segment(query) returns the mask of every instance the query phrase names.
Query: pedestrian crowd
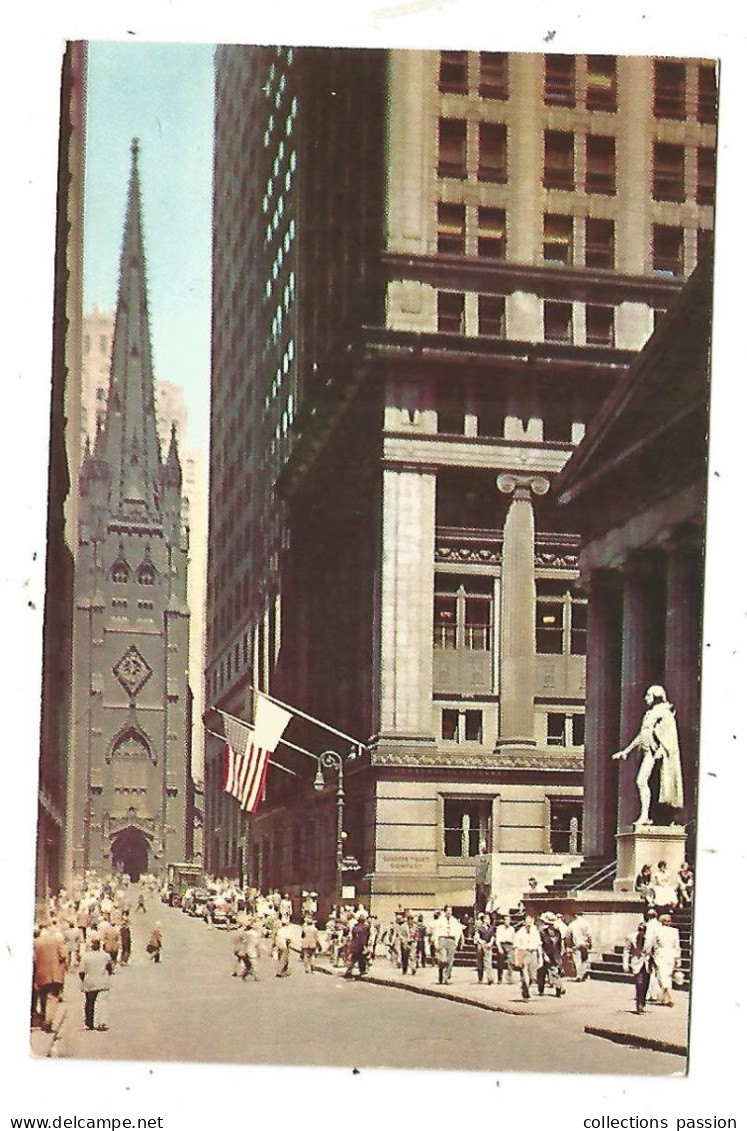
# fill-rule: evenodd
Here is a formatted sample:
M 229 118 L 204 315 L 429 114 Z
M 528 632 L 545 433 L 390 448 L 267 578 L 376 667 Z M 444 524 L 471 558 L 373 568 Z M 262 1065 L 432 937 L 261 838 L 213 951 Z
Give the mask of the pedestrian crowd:
M 132 949 L 132 914 L 147 911 L 146 894 L 157 889 L 153 876 L 143 876 L 134 913 L 132 909 L 129 877 L 120 875 L 102 878 L 89 871 L 70 890 L 62 889 L 38 907 L 34 925 L 31 1026 L 49 1032 L 53 1031 L 65 993 L 66 978 L 69 972 L 77 973 L 83 995 L 83 1015 L 85 1027 L 90 1030 L 107 1028 L 103 994 L 109 990 L 116 969 L 129 965 Z M 161 923 L 155 923 L 146 950 L 154 961 L 160 961 L 162 941 Z

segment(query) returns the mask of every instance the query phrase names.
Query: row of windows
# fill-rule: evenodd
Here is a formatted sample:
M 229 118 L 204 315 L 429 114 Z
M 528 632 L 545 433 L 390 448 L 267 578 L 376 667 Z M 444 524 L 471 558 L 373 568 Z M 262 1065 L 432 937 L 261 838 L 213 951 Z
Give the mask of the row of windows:
M 439 253 L 460 255 L 475 254 L 479 257 L 505 259 L 507 242 L 506 210 L 492 207 L 466 208 L 464 204 L 440 202 L 437 206 L 437 249 Z M 582 259 L 587 266 L 597 268 L 613 268 L 615 264 L 615 221 L 606 219 L 587 218 L 580 222 L 584 240 Z M 574 235 L 577 219 L 570 215 L 545 214 L 543 228 L 543 256 L 546 262 L 568 264 L 574 261 Z
M 552 342 L 572 343 L 574 339 L 573 328 L 573 303 L 550 300 L 543 300 L 544 340 Z M 584 308 L 585 314 L 585 341 L 587 345 L 614 347 L 615 343 L 614 307 L 586 304 Z M 483 336 L 506 337 L 505 300 L 503 296 L 477 295 L 477 334 Z M 442 332 L 465 334 L 465 294 L 445 291 L 437 294 L 437 329 Z
M 543 99 L 546 106 L 574 108 L 582 104 L 587 110 L 614 113 L 618 108 L 617 60 L 615 56 L 547 54 L 544 59 Z M 481 97 L 506 100 L 509 96 L 509 58 L 507 53 L 483 52 L 478 53 L 476 68 L 470 71 L 470 57 L 468 51 L 442 51 L 439 60 L 439 90 L 444 93 L 466 94 L 475 90 Z M 687 68 L 683 61 L 659 60 L 653 63 L 653 113 L 656 118 L 682 120 L 688 116 Z M 716 121 L 716 81 L 715 66 L 709 63 L 698 65 L 692 111 L 699 122 L 709 124 Z
M 445 856 L 465 858 L 475 857 L 484 851 L 489 851 L 492 844 L 492 798 L 453 799 L 443 798 L 443 852 Z M 551 852 L 578 854 L 581 850 L 583 804 L 580 798 L 551 797 L 549 801 L 549 821 L 547 849 Z
M 483 744 L 483 711 L 475 708 L 464 709 L 453 707 L 446 707 L 441 710 L 441 741 L 446 743 L 463 744 L 468 743 Z M 556 712 L 547 712 L 545 719 L 545 738 L 547 745 L 564 748 L 583 747 L 585 739 L 585 716 L 581 711 L 573 712 Z
M 120 584 L 126 584 L 132 579 L 132 571 L 125 561 L 118 561 L 112 567 L 110 573 L 111 580 L 115 583 Z M 145 563 L 140 566 L 136 572 L 136 578 L 138 583 L 142 585 L 150 586 L 155 584 L 156 576 L 155 568 L 150 563 Z
M 436 649 L 447 650 L 490 651 L 493 646 L 492 628 L 493 600 L 491 593 L 479 591 L 485 587 L 484 579 L 463 579 L 438 574 L 434 599 L 433 642 Z M 536 614 L 535 647 L 538 655 L 585 655 L 587 636 L 587 598 L 571 589 L 567 581 L 538 578 L 536 582 Z
M 577 170 L 576 135 L 569 131 L 547 129 L 544 133 L 543 184 L 545 188 L 566 191 L 577 191 Z M 616 140 L 613 136 L 590 134 L 584 136 L 585 160 L 584 191 L 589 194 L 615 195 L 617 191 Z M 654 142 L 652 154 L 652 193 L 656 200 L 682 201 L 686 199 L 685 184 L 686 151 L 683 145 Z M 478 181 L 505 184 L 508 180 L 508 130 L 505 124 L 477 122 L 477 163 L 474 171 Z M 465 180 L 473 171 L 468 164 L 468 132 L 473 126 L 464 119 L 440 118 L 438 132 L 438 177 Z M 696 151 L 694 196 L 698 204 L 713 205 L 715 181 L 715 153 L 713 147 L 698 147 Z

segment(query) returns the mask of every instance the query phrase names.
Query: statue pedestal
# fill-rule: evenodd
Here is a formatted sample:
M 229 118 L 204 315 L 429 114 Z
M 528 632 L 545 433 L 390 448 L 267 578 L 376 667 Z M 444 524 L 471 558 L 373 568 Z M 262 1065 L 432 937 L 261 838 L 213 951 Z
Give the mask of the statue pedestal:
M 617 875 L 613 885 L 614 890 L 620 892 L 633 891 L 636 878 L 644 864 L 649 864 L 653 872 L 660 860 L 666 861 L 671 875 L 675 875 L 685 858 L 686 831 L 682 825 L 661 826 L 651 826 L 631 827 L 629 831 L 617 833 Z

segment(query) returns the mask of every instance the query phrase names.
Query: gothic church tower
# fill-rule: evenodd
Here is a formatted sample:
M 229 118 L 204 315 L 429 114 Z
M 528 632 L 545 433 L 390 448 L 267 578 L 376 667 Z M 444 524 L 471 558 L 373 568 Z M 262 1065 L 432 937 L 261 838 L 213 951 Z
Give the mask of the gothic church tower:
M 85 451 L 79 479 L 79 540 L 76 570 L 73 654 L 73 714 L 67 826 L 67 878 L 88 868 L 105 873 L 121 868 L 135 878 L 144 872 L 158 872 L 169 861 L 184 860 L 188 848 L 189 730 L 187 563 L 188 535 L 181 516 L 182 473 L 173 429 L 166 459 L 162 460 L 157 433 L 146 285 L 137 142 L 133 140 L 106 419 Z

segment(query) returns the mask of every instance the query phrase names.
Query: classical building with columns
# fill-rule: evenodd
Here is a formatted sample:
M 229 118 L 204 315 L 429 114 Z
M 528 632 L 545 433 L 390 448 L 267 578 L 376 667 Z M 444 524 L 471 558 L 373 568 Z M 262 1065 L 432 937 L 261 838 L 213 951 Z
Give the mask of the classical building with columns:
M 167 861 L 182 861 L 191 850 L 191 798 L 188 667 L 189 613 L 187 601 L 188 538 L 182 515 L 182 474 L 174 429 L 166 457 L 162 459 L 157 432 L 148 311 L 137 141 L 133 142 L 106 413 L 99 422 L 93 444 L 87 442 L 78 479 L 79 525 L 75 575 L 71 744 L 68 772 L 65 871 L 67 882 L 89 868 L 104 874 L 119 869 L 137 878 L 144 872 L 159 872 Z
M 699 691 L 704 542 L 712 274 L 707 260 L 696 269 L 662 324 L 603 407 L 586 438 L 557 481 L 556 490 L 575 527 L 581 532 L 580 575 L 589 597 L 583 849 L 586 855 L 614 857 L 617 836 L 627 834 L 637 814 L 636 759 L 613 763 L 609 754 L 625 746 L 638 731 L 647 686 L 661 683 L 676 710 L 684 784 L 684 808 L 676 819 L 687 828 L 689 851 L 693 849 L 697 790 Z
M 474 905 L 479 864 L 481 893 L 510 903 L 534 874 L 541 888 L 581 860 L 588 816 L 583 808 L 588 594 L 578 584 L 579 529 L 552 489 L 590 422 L 627 372 L 707 246 L 712 225 L 715 72 L 711 61 L 450 51 L 342 51 L 220 47 L 216 55 L 213 371 L 206 704 L 248 718 L 253 687 L 268 692 L 366 743 L 365 752 L 344 760 L 344 855 L 360 867 L 335 875 L 335 790 L 313 792 L 314 761 L 280 745 L 259 813 L 249 820 L 222 791 L 222 743 L 211 737 L 206 753 L 205 848 L 208 870 L 335 900 L 339 881 L 385 915 L 395 906 Z M 294 719 L 287 736 L 313 754 L 325 749 L 324 733 Z M 219 715 L 208 710 L 207 728 L 220 733 Z

